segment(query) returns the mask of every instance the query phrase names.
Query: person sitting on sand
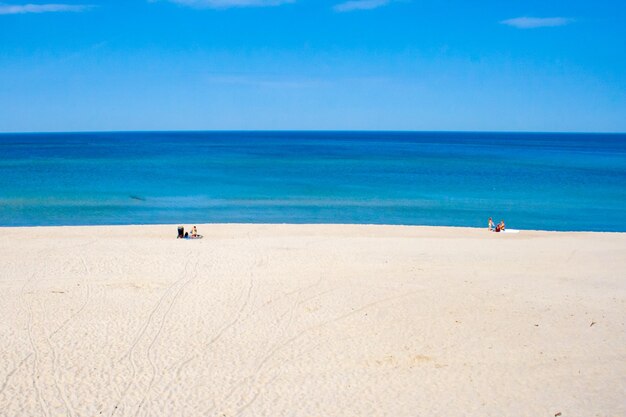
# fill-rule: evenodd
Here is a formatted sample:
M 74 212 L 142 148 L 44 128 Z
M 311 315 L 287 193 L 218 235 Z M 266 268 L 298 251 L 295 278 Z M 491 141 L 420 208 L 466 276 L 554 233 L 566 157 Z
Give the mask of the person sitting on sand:
M 178 228 L 178 232 L 177 239 L 183 238 L 184 236 L 184 228 L 183 226 L 179 226 Z
M 191 236 L 194 238 L 196 238 L 198 235 L 196 226 L 194 225 L 192 229 Z
M 491 217 L 488 220 L 488 229 L 489 231 L 493 231 L 495 230 L 495 226 L 493 221 Z
M 500 225 L 499 223 L 500 231 L 505 231 L 505 224 L 504 220 L 501 220 Z

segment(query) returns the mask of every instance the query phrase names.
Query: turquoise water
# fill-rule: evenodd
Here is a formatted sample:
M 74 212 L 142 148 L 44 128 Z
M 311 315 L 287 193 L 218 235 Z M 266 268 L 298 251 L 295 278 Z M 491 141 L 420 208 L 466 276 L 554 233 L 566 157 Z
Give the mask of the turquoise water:
M 486 226 L 487 218 L 504 219 L 510 228 L 556 230 L 626 231 L 626 135 L 574 134 L 465 133 L 259 132 L 141 132 L 133 133 L 29 134 L 0 134 L 0 226 L 240 222 L 319 223 L 359 223 Z

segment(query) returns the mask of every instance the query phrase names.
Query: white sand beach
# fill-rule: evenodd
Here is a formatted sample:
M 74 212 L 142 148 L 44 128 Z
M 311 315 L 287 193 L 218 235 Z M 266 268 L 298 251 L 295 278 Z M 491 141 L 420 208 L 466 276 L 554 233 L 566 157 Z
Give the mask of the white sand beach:
M 0 417 L 62 416 L 273 416 L 407 416 L 626 417 L 626 234 L 533 232 L 502 234 L 464 228 L 329 225 L 197 225 L 204 240 L 176 240 L 176 226 L 0 228 Z

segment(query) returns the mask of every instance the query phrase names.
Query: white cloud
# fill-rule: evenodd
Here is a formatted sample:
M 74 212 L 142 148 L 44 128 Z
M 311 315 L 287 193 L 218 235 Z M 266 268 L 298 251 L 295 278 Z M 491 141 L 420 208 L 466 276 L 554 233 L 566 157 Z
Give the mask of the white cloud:
M 527 29 L 543 27 L 550 27 L 563 26 L 573 22 L 573 19 L 569 18 L 559 17 L 544 18 L 528 17 L 519 17 L 501 21 L 500 23 L 506 25 L 522 29 Z
M 171 2 L 186 6 L 200 8 L 206 8 L 221 9 L 237 7 L 261 7 L 276 6 L 288 3 L 292 3 L 296 0 L 169 0 Z
M 90 5 L 79 5 L 57 4 L 33 4 L 13 5 L 0 3 L 0 15 L 24 14 L 29 13 L 38 13 L 61 12 L 81 12 L 95 7 Z
M 351 0 L 336 5 L 332 8 L 337 12 L 346 12 L 358 10 L 368 10 L 373 9 L 387 5 L 391 0 Z

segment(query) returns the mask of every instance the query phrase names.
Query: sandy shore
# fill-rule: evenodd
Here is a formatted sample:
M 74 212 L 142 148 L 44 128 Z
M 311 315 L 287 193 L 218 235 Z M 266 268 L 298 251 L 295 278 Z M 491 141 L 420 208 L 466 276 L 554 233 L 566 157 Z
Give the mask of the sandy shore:
M 17 416 L 473 416 L 626 417 L 626 234 L 525 232 L 504 236 L 477 229 L 379 226 L 292 225 L 200 225 L 203 241 L 176 241 L 176 226 L 37 228 L 0 228 L 0 416 Z

